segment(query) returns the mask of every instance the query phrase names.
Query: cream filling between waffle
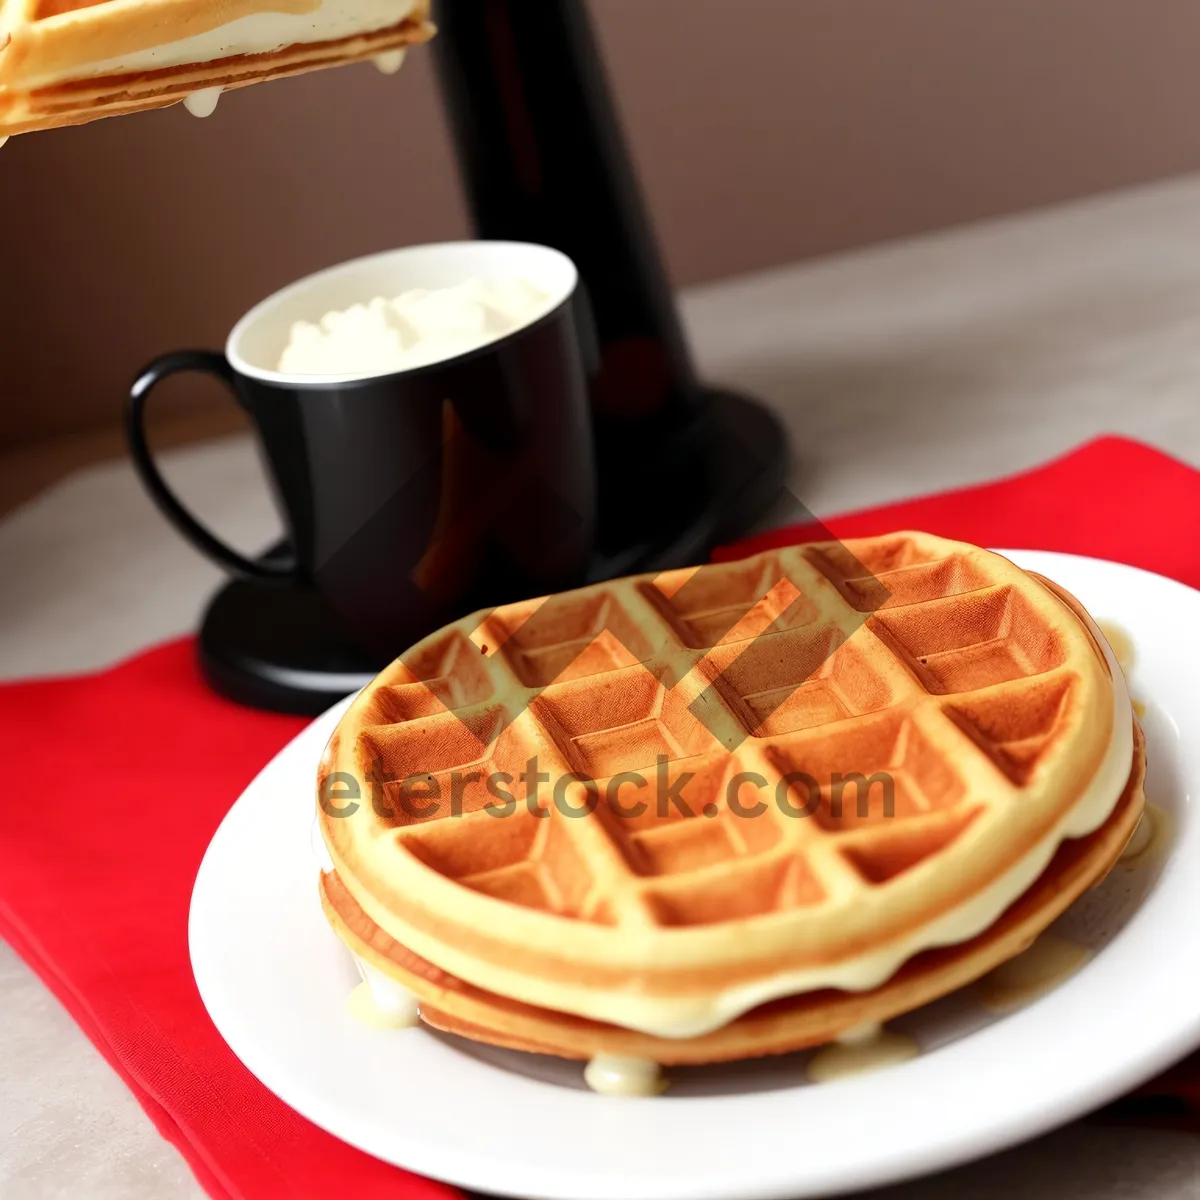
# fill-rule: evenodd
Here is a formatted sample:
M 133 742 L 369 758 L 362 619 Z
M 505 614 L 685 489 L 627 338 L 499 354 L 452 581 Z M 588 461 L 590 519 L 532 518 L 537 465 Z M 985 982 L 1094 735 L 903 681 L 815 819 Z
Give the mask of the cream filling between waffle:
M 364 1013 L 362 1004 L 357 1005 L 355 1015 L 373 1027 L 396 1028 L 406 1028 L 419 1023 L 419 1001 L 416 995 L 391 979 L 356 955 L 352 955 L 362 978 L 361 987 L 366 989 L 370 1002 Z
M 290 46 L 336 40 L 376 32 L 401 23 L 413 13 L 416 0 L 324 0 L 307 13 L 265 12 L 254 13 L 197 34 L 87 64 L 85 68 L 71 74 L 72 80 L 209 63 L 232 56 L 270 53 Z M 34 88 L 64 81 L 58 73 L 21 80 L 23 88 Z

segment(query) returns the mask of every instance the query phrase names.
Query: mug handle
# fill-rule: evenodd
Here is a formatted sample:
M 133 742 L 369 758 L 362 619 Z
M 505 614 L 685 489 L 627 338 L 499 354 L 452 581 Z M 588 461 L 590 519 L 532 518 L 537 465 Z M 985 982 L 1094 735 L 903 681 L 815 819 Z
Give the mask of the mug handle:
M 207 351 L 180 351 L 155 359 L 140 372 L 131 387 L 125 411 L 126 434 L 134 466 L 143 484 L 160 510 L 196 548 L 236 577 L 263 582 L 292 583 L 302 576 L 297 558 L 253 560 L 241 554 L 218 539 L 187 511 L 169 488 L 153 458 L 145 437 L 144 414 L 149 395 L 159 382 L 176 373 L 192 371 L 213 375 L 227 387 L 241 408 L 245 408 L 238 392 L 235 374 L 223 355 Z

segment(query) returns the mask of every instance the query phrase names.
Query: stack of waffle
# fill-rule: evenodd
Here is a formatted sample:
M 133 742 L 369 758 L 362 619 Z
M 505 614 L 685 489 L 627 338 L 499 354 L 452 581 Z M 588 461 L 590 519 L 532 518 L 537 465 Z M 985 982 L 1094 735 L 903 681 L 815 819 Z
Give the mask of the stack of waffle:
M 425 0 L 0 0 L 0 137 L 164 106 L 200 93 L 215 97 L 217 89 L 226 89 L 373 57 L 391 66 L 406 46 L 426 41 L 433 33 Z
M 1116 862 L 1141 817 L 1144 747 L 1120 670 L 1098 628 L 1072 596 L 993 553 L 922 533 L 789 548 L 739 562 L 632 578 L 471 616 L 423 640 L 358 695 L 329 742 L 319 770 L 319 828 L 329 857 L 319 883 L 327 918 L 378 987 L 413 994 L 425 1023 L 484 1043 L 584 1060 L 609 1055 L 668 1064 L 722 1061 L 797 1050 L 872 1027 L 968 983 L 1017 953 Z

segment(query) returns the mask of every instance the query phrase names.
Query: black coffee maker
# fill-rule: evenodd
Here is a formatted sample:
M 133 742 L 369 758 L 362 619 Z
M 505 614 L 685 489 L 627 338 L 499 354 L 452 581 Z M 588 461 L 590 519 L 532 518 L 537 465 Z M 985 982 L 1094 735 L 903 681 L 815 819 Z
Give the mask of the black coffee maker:
M 563 251 L 577 264 L 589 301 L 597 341 L 591 390 L 598 496 L 596 545 L 587 582 L 704 561 L 713 546 L 742 534 L 771 506 L 783 489 L 789 461 L 784 431 L 771 413 L 747 399 L 698 382 L 616 117 L 583 0 L 450 0 L 434 13 L 440 32 L 431 44 L 477 237 L 542 243 Z M 367 682 L 383 664 L 353 645 L 316 595 L 303 587 L 273 588 L 247 580 L 227 584 L 207 608 L 199 642 L 204 674 L 216 689 L 244 704 L 314 714 Z

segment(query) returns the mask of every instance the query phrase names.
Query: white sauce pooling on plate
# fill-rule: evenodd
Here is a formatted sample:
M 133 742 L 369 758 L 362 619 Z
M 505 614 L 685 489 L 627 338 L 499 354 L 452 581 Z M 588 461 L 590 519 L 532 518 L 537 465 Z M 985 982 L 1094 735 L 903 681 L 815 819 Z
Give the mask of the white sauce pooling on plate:
M 1119 858 L 1122 863 L 1128 864 L 1142 855 L 1150 846 L 1154 840 L 1154 828 L 1155 820 L 1146 806 L 1135 828 Z
M 1142 816 L 1119 860 L 1124 868 L 1140 867 L 1158 855 L 1171 839 L 1171 822 L 1166 812 L 1156 805 L 1146 803 Z
M 980 979 L 976 987 L 976 994 L 983 1007 L 996 1012 L 1007 1012 L 1045 993 L 1072 975 L 1092 957 L 1092 951 L 1077 943 L 1050 932 L 1043 932 L 1027 948 Z
M 419 1000 L 416 995 L 354 954 L 355 963 L 363 981 L 353 989 L 347 1002 L 347 1006 L 352 1015 L 372 1028 L 400 1029 L 419 1024 Z
M 1103 620 L 1096 623 L 1109 645 L 1123 673 L 1128 675 L 1136 662 L 1136 652 L 1132 637 L 1125 628 L 1113 621 Z
M 600 1094 L 623 1096 L 654 1096 L 662 1093 L 667 1085 L 663 1078 L 659 1064 L 650 1059 L 604 1054 L 598 1054 L 590 1060 L 584 1070 L 584 1080 L 592 1090 Z
M 880 1023 L 876 1021 L 865 1021 L 843 1031 L 833 1041 L 843 1045 L 855 1045 L 872 1041 L 878 1038 L 883 1031 Z
M 807 1078 L 814 1083 L 821 1083 L 894 1065 L 919 1057 L 920 1047 L 913 1037 L 867 1024 L 843 1034 L 835 1041 L 818 1050 L 809 1061 L 805 1070 Z M 852 1040 L 847 1035 L 858 1033 Z
M 417 1024 L 419 1020 L 414 1002 L 411 1012 L 396 1008 L 390 1009 L 383 1008 L 376 1002 L 375 995 L 368 982 L 364 981 L 356 985 L 347 998 L 346 1005 L 347 1010 L 356 1021 L 368 1028 L 380 1030 L 389 1030 L 407 1028 Z
M 194 92 L 184 98 L 183 105 L 192 116 L 199 118 L 205 118 L 211 115 L 215 111 L 222 92 L 222 87 L 213 87 Z

